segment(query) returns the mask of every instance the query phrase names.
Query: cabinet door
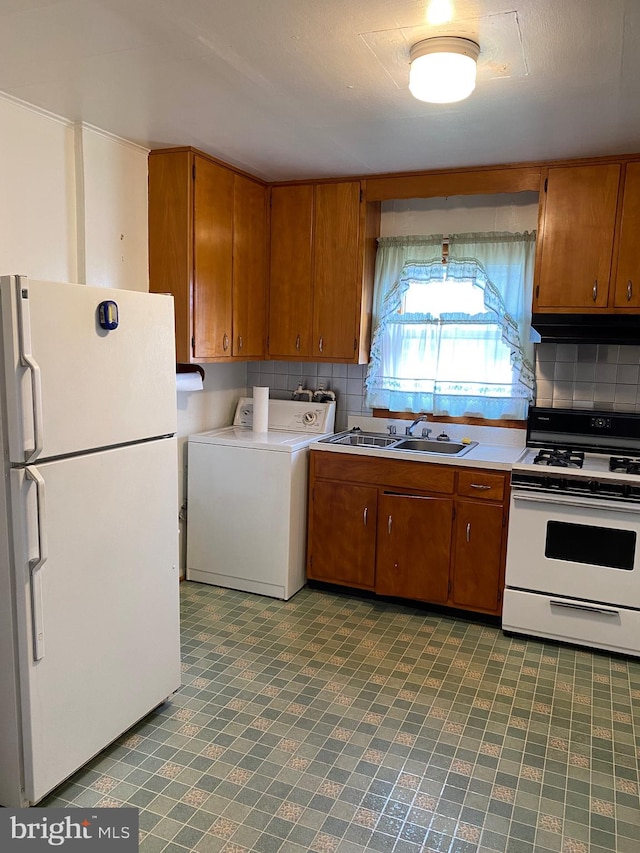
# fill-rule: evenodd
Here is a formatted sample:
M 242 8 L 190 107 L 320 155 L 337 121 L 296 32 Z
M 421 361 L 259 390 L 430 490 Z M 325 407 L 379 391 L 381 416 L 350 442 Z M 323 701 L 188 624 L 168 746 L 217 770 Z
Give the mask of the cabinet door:
M 615 295 L 615 307 L 640 309 L 640 250 L 638 246 L 638 236 L 640 232 L 640 163 L 631 163 L 626 166 L 621 224 L 620 229 Z
M 239 175 L 234 175 L 233 227 L 233 333 L 232 354 L 239 358 L 256 358 L 265 356 L 265 339 L 267 286 L 266 278 L 267 268 L 267 249 L 266 188 L 261 184 Z
M 554 167 L 549 169 L 545 206 L 544 223 L 534 306 L 535 310 L 602 308 L 607 306 L 620 168 L 619 164 L 567 167 Z
M 231 356 L 232 312 L 232 241 L 233 219 L 233 172 L 202 157 L 195 156 L 194 219 L 194 281 L 193 302 L 194 360 Z
M 502 566 L 502 546 L 504 531 L 502 506 L 461 500 L 456 502 L 455 532 L 453 560 L 452 604 L 461 608 L 492 613 L 500 613 Z
M 312 250 L 314 185 L 296 185 L 271 188 L 271 239 L 269 313 L 269 356 L 274 357 L 290 357 L 294 359 L 310 356 L 312 320 Z
M 375 557 L 377 488 L 371 487 L 316 480 L 313 487 L 312 494 L 308 572 L 308 578 L 363 588 L 373 589 L 375 579 Z
M 441 603 L 446 603 L 448 596 L 453 500 L 448 499 L 391 494 L 384 494 L 379 497 L 376 587 L 377 594 Z
M 356 356 L 362 282 L 362 255 L 360 243 L 360 222 L 361 210 L 359 181 L 334 184 L 318 185 L 316 189 L 314 249 L 313 310 L 313 338 L 311 355 L 317 359 L 328 359 L 355 360 Z

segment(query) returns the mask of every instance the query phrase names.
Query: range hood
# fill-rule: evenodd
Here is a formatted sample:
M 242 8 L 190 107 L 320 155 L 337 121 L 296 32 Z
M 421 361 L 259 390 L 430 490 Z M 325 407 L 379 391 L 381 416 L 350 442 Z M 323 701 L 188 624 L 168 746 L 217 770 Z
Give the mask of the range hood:
M 640 345 L 640 314 L 551 314 L 533 313 L 531 323 L 533 341 L 572 343 L 603 343 Z

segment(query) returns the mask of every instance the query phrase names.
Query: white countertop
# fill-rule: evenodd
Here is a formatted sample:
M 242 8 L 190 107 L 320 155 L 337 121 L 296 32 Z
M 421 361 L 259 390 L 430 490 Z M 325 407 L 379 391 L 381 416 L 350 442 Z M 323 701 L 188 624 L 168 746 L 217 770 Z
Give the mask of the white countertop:
M 421 427 L 425 426 L 432 430 L 432 438 L 444 431 L 454 441 L 470 439 L 479 443 L 462 456 L 450 456 L 405 450 L 387 450 L 383 448 L 363 447 L 316 442 L 310 445 L 311 449 L 335 453 L 343 453 L 393 459 L 467 467 L 479 467 L 507 471 L 522 455 L 525 449 L 526 430 L 456 424 L 438 424 L 437 420 L 417 424 L 414 433 L 414 437 L 421 437 Z M 348 428 L 358 427 L 363 431 L 387 434 L 387 426 L 392 424 L 396 426 L 398 439 L 404 437 L 404 431 L 409 422 L 405 420 L 386 420 L 378 418 L 349 417 Z

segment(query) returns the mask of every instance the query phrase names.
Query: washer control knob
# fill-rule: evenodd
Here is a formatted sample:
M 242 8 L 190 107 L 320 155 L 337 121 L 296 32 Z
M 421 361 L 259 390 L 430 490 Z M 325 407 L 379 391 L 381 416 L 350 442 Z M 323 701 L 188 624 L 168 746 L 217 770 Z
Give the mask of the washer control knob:
M 317 419 L 317 413 L 313 411 L 306 411 L 303 416 L 303 421 L 305 425 L 311 425 L 315 423 Z

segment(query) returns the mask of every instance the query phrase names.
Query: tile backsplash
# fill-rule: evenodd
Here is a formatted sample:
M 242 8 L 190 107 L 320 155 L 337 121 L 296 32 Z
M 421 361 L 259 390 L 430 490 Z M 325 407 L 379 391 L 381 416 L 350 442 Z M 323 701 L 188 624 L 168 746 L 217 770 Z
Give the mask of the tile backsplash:
M 535 346 L 537 396 L 536 405 L 549 407 L 598 409 L 621 411 L 640 411 L 640 346 L 591 344 L 556 344 L 542 343 Z M 273 361 L 247 363 L 247 384 L 249 389 L 254 385 L 269 386 L 273 397 L 289 398 L 299 383 L 314 391 L 322 384 L 337 393 L 336 430 L 346 429 L 348 416 L 371 416 L 371 410 L 366 406 L 364 396 L 364 382 L 367 366 L 338 364 Z
M 538 406 L 595 409 L 633 412 L 640 411 L 639 381 L 640 369 L 640 345 L 568 344 L 541 343 L 536 346 L 536 379 L 537 391 L 536 402 Z
M 371 410 L 366 407 L 364 399 L 364 381 L 368 365 L 358 365 L 273 361 L 249 362 L 247 366 L 247 385 L 250 390 L 254 385 L 268 386 L 272 397 L 290 398 L 291 393 L 297 388 L 299 381 L 304 387 L 315 391 L 322 382 L 325 388 L 335 391 L 337 402 L 335 431 L 346 429 L 348 415 L 371 416 Z

